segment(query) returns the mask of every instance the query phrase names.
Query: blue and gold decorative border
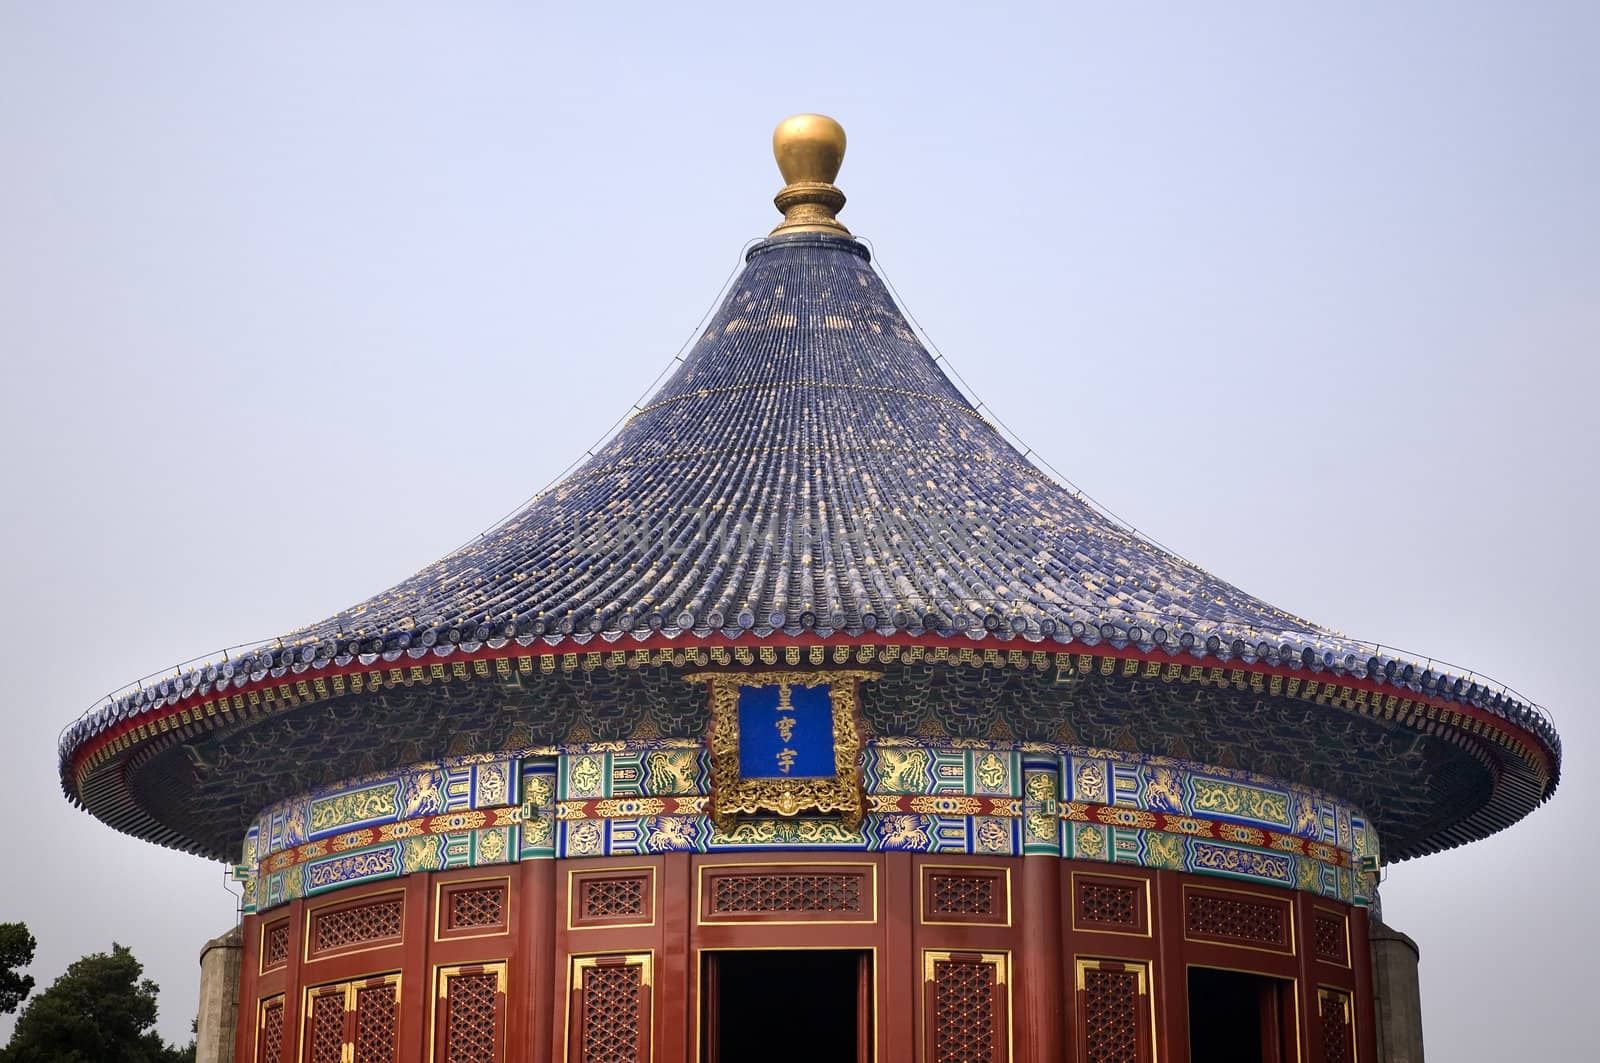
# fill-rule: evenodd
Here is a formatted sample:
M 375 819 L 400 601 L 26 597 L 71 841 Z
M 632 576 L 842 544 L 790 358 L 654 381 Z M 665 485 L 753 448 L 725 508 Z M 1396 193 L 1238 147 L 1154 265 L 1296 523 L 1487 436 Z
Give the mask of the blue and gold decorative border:
M 1043 855 L 1211 875 L 1295 889 L 1360 905 L 1375 901 L 1376 874 L 1361 869 L 1379 855 L 1377 833 L 1361 811 L 1325 793 L 1251 774 L 1164 758 L 1076 746 L 901 738 L 869 742 L 859 758 L 866 803 L 861 824 L 853 828 L 836 815 L 748 815 L 721 829 L 710 817 L 711 757 L 703 747 L 683 741 L 524 750 L 415 765 L 400 772 L 365 776 L 266 809 L 247 836 L 237 875 L 245 886 L 247 912 L 347 886 L 423 871 L 492 866 L 530 859 L 774 850 L 907 851 L 959 855 Z

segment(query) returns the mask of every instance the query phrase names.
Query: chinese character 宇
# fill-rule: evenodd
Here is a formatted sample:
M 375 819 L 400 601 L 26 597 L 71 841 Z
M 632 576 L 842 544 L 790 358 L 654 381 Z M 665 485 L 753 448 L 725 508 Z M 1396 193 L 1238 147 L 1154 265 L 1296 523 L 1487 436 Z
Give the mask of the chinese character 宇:
M 782 773 L 787 774 L 791 771 L 797 757 L 797 752 L 789 748 L 784 748 L 777 754 L 777 758 L 779 769 Z

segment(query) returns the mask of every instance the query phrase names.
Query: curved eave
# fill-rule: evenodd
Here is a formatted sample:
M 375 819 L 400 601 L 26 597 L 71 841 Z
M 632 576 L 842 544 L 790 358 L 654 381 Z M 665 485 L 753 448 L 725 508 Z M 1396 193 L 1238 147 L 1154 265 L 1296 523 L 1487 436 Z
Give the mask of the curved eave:
M 671 650 L 693 667 L 759 665 L 766 651 L 819 647 L 858 661 L 878 660 L 886 648 L 920 647 L 981 655 L 987 667 L 1025 666 L 1034 654 L 1051 654 L 1056 665 L 1078 654 L 1123 661 L 1126 668 L 1182 669 L 1190 680 L 1246 685 L 1268 696 L 1313 702 L 1331 712 L 1352 712 L 1393 728 L 1436 737 L 1462 747 L 1481 762 L 1494 781 L 1488 801 L 1424 837 L 1385 842 L 1387 860 L 1408 859 L 1487 837 L 1521 819 L 1551 795 L 1559 783 L 1561 752 L 1553 731 L 1524 726 L 1506 715 L 1519 709 L 1526 719 L 1546 722 L 1525 706 L 1491 708 L 1386 680 L 1381 665 L 1373 678 L 1295 657 L 1276 662 L 1204 646 L 1162 648 L 1115 639 L 1042 640 L 992 633 L 955 636 L 920 635 L 734 637 L 716 633 L 632 637 L 583 636 L 498 639 L 358 658 L 325 658 L 230 680 L 225 694 L 206 684 L 171 696 L 61 746 L 61 786 L 68 798 L 118 830 L 163 845 L 227 861 L 231 858 L 163 823 L 138 803 L 128 780 L 142 761 L 172 747 L 346 694 L 346 679 L 378 669 L 421 670 L 487 678 L 501 660 L 530 655 L 550 659 L 552 669 L 620 667 L 635 653 Z

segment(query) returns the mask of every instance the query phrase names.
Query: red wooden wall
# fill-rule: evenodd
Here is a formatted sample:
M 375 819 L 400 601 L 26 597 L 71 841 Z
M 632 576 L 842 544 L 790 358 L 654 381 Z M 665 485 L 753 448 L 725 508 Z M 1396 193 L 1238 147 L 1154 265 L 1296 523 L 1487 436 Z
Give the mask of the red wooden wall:
M 1197 966 L 1263 975 L 1262 1034 L 1283 1060 L 1304 1063 L 1376 1063 L 1365 911 L 1309 895 L 1213 878 L 1046 858 L 788 852 L 526 862 L 501 868 L 425 874 L 295 902 L 246 919 L 238 1063 L 645 1063 L 676 1063 L 703 1058 L 702 962 L 716 949 L 854 949 L 870 956 L 871 1058 L 882 1063 L 953 1063 L 979 1058 L 1037 1063 L 1189 1063 L 1188 971 Z

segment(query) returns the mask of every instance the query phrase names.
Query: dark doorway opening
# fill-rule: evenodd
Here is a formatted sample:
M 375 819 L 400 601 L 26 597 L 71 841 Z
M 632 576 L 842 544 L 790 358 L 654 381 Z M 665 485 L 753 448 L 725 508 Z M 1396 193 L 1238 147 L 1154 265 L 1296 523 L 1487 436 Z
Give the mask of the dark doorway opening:
M 871 1063 L 871 955 L 863 950 L 705 951 L 702 990 L 702 1060 L 706 1063 L 813 1063 L 818 1060 Z
M 1231 971 L 1194 967 L 1188 972 L 1188 992 L 1191 1063 L 1280 1063 L 1295 1058 L 1294 1027 L 1292 1005 L 1292 983 L 1282 979 Z

